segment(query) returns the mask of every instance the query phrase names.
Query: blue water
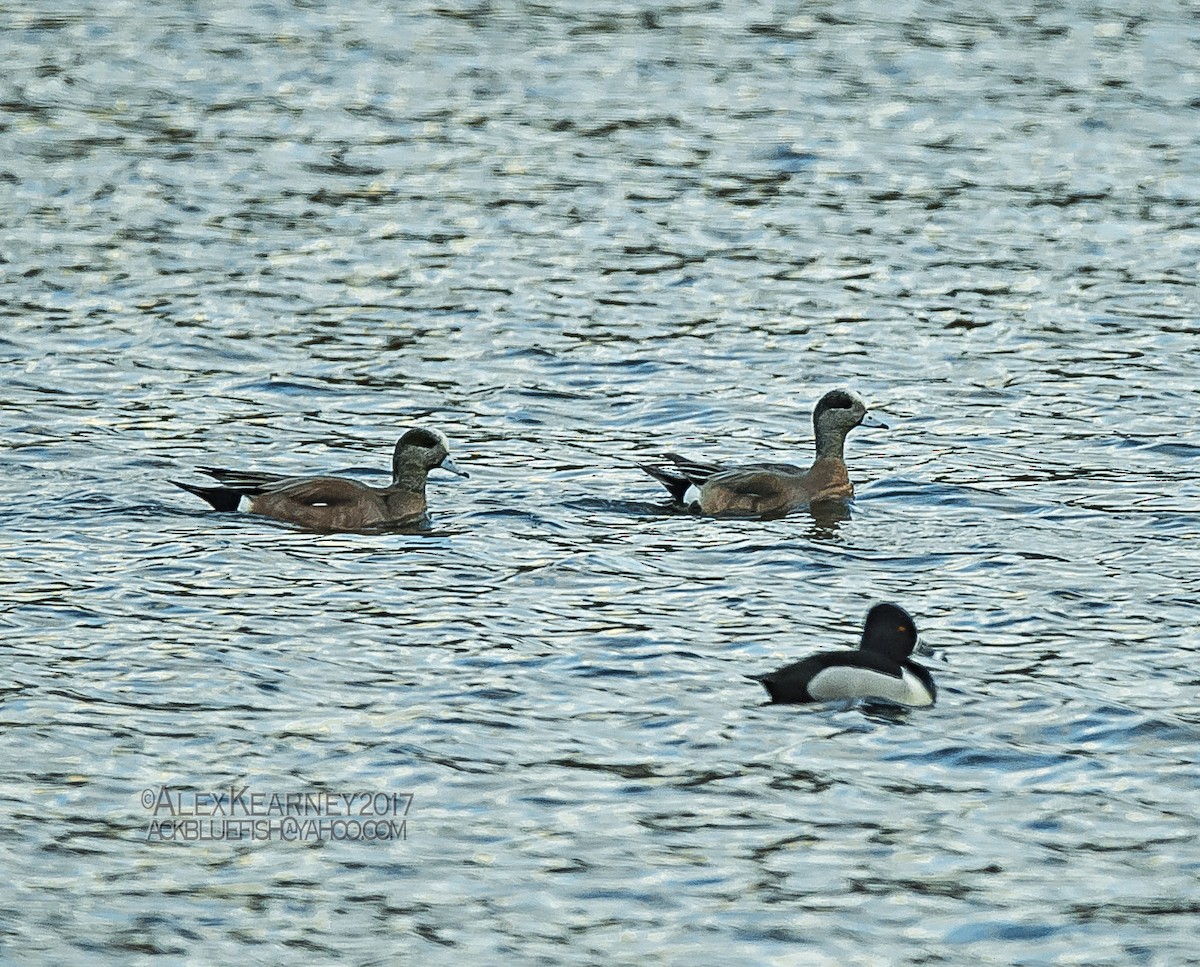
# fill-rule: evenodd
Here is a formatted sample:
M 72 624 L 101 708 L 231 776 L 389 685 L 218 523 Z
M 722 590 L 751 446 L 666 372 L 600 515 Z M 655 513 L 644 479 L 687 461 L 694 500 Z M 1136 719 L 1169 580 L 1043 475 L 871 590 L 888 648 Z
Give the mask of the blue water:
M 1044 964 L 1197 964 L 1200 679 L 1195 670 L 1200 562 L 1199 430 L 1200 129 L 1195 87 L 1200 21 L 1187 3 L 1018 5 L 990 12 L 968 3 L 684 4 L 151 4 L 135 0 L 53 13 L 30 1 L 8 5 L 0 45 L 1 552 L 0 959 L 13 963 Z M 429 528 L 402 533 L 322 535 L 243 515 L 216 515 L 170 483 L 203 464 L 385 478 L 395 438 L 414 424 L 442 428 L 469 480 L 431 474 Z M 813 402 L 833 386 L 852 386 L 892 428 L 852 433 L 846 455 L 859 497 L 845 518 L 716 521 L 675 513 L 635 463 L 671 449 L 714 460 L 807 460 Z M 903 711 L 862 704 L 778 709 L 746 678 L 823 647 L 849 647 L 873 601 L 896 600 L 915 615 L 940 693 L 934 709 Z M 261 793 L 411 793 L 401 838 L 154 841 L 144 793 L 192 796 L 233 786 Z

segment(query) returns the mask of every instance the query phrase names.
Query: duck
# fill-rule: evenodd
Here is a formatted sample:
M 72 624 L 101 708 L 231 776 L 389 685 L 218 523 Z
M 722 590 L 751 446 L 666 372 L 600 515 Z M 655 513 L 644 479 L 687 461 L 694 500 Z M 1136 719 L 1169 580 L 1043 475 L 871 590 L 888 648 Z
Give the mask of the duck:
M 216 511 L 243 510 L 321 531 L 351 531 L 422 518 L 427 510 L 425 491 L 427 473 L 437 467 L 465 478 L 470 475 L 458 467 L 449 456 L 449 441 L 440 430 L 414 427 L 403 434 L 395 444 L 391 484 L 376 488 L 348 478 L 331 476 L 293 477 L 270 473 L 201 467 L 199 471 L 219 481 L 217 486 L 199 486 L 172 480 L 173 484 L 207 501 Z
M 765 686 L 773 704 L 796 704 L 853 699 L 875 699 L 912 707 L 932 706 L 936 698 L 936 686 L 928 670 L 909 658 L 917 644 L 918 633 L 915 623 L 907 611 L 895 604 L 880 603 L 868 611 L 859 648 L 818 653 L 763 675 L 747 676 Z
M 887 429 L 887 425 L 870 415 L 862 397 L 847 388 L 831 390 L 823 395 L 814 408 L 813 415 L 816 454 L 813 464 L 807 469 L 784 463 L 763 463 L 729 467 L 690 460 L 675 453 L 664 453 L 663 462 L 638 464 L 639 468 L 663 484 L 679 507 L 709 515 L 778 516 L 816 502 L 851 499 L 855 493 L 844 460 L 845 439 L 849 432 L 859 426 Z

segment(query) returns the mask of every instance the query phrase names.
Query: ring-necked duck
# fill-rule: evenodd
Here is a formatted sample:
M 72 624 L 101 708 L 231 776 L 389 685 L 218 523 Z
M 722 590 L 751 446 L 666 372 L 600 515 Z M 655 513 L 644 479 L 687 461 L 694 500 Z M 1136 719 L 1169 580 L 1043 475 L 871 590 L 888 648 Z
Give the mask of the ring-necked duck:
M 437 466 L 467 478 L 448 456 L 448 440 L 439 430 L 413 429 L 406 432 L 396 444 L 393 457 L 393 478 L 390 485 L 380 488 L 342 477 L 287 477 L 275 474 L 214 468 L 199 468 L 219 482 L 219 486 L 198 486 L 172 481 L 178 486 L 202 498 L 219 511 L 237 511 L 244 498 L 249 500 L 248 511 L 319 530 L 354 530 L 421 517 L 426 511 L 425 483 L 428 472 Z
M 843 460 L 846 435 L 857 426 L 887 428 L 884 424 L 870 416 L 861 397 L 850 390 L 838 389 L 824 394 L 813 410 L 816 453 L 814 463 L 806 470 L 793 465 L 773 463 L 753 464 L 730 468 L 692 461 L 673 453 L 665 454 L 666 463 L 640 464 L 641 469 L 661 482 L 680 506 L 710 514 L 779 515 L 816 501 L 851 498 L 854 492 Z
M 871 608 L 867 616 L 859 649 L 819 653 L 765 675 L 749 677 L 761 682 L 775 703 L 801 703 L 862 698 L 884 700 L 907 706 L 930 706 L 936 699 L 936 687 L 929 672 L 909 658 L 917 642 L 918 633 L 914 622 L 905 610 L 893 604 L 878 604 Z

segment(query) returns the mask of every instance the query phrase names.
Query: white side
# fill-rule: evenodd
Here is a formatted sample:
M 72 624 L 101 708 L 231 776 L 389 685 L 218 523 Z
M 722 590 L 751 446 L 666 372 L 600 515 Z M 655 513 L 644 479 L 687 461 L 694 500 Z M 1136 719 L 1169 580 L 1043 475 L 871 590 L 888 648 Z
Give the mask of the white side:
M 808 692 L 817 701 L 876 698 L 910 706 L 927 706 L 933 704 L 933 697 L 920 679 L 903 667 L 899 678 L 870 669 L 851 666 L 839 666 L 822 670 L 812 677 L 808 685 Z

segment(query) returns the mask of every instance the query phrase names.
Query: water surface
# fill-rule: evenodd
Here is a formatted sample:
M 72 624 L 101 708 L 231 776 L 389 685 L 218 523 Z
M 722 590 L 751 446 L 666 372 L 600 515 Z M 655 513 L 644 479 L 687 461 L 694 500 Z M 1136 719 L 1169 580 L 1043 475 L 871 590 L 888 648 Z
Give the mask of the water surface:
M 1195 83 L 1200 21 L 1187 4 L 1026 4 L 986 13 L 967 3 L 679 4 L 660 10 L 613 3 L 152 5 L 132 0 L 52 14 L 35 2 L 10 4 L 0 43 L 0 316 L 4 655 L 0 956 L 17 963 L 247 962 L 1173 964 L 1196 962 L 1200 517 L 1196 276 L 1200 263 L 1200 144 Z M 470 480 L 432 476 L 427 530 L 324 536 L 245 516 L 217 516 L 168 482 L 200 463 L 302 473 L 349 468 L 378 483 L 401 430 L 417 423 L 443 428 Z M 675 513 L 635 462 L 669 449 L 715 459 L 807 459 L 812 402 L 840 384 L 857 389 L 892 429 L 852 434 L 847 458 L 860 495 L 845 520 L 714 521 Z M 402 841 L 148 842 L 143 791 L 229 788 L 412 792 Z M 940 690 L 935 708 L 908 712 L 861 705 L 775 709 L 745 676 L 856 638 L 869 603 L 886 598 L 916 615 Z

